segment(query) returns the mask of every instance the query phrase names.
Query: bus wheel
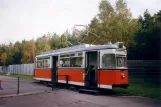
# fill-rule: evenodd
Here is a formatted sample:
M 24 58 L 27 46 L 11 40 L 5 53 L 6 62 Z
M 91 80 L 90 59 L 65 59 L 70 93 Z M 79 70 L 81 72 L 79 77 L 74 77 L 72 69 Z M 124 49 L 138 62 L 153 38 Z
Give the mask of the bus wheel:
M 40 80 L 40 84 L 43 84 L 43 81 Z

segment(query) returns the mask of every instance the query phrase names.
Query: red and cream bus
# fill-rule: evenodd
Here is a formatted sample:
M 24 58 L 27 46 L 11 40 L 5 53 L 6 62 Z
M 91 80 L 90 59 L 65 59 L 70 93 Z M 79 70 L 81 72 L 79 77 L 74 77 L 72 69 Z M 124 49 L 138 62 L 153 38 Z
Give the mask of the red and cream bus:
M 128 79 L 127 58 L 127 52 L 125 47 L 122 42 L 118 42 L 114 44 L 98 45 L 93 45 L 85 44 L 54 50 L 42 53 L 39 55 L 35 57 L 35 61 L 34 78 L 35 80 L 44 81 L 48 82 L 57 81 L 57 83 L 66 83 L 66 80 L 64 76 L 58 76 L 61 75 L 68 75 L 68 81 L 69 85 L 73 85 L 82 86 L 90 88 L 96 88 L 94 89 L 100 88 L 111 89 L 114 87 L 124 87 L 124 88 L 128 86 Z

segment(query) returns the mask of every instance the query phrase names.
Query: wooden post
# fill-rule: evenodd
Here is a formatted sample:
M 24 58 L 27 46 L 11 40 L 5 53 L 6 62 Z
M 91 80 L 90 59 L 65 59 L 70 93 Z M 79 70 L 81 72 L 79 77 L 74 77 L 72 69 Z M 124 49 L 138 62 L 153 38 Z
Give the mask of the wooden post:
M 17 86 L 17 94 L 19 94 L 19 78 L 18 76 L 17 83 L 18 81 Z
M 2 80 L 0 80 L 0 90 L 2 90 L 2 88 L 1 84 Z

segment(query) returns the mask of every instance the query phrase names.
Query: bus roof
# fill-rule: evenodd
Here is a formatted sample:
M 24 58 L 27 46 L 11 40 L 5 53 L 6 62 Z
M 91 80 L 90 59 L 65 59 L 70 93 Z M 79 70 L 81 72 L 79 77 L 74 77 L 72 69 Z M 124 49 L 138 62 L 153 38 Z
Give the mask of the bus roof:
M 76 52 L 85 51 L 99 50 L 106 49 L 119 49 L 119 46 L 118 46 L 120 42 L 118 42 L 114 44 L 97 45 L 83 44 L 70 47 L 63 48 L 55 50 L 53 50 L 45 52 L 40 53 L 40 55 L 35 56 L 37 57 L 42 57 L 55 55 L 64 54 Z M 122 49 L 126 49 L 124 45 Z

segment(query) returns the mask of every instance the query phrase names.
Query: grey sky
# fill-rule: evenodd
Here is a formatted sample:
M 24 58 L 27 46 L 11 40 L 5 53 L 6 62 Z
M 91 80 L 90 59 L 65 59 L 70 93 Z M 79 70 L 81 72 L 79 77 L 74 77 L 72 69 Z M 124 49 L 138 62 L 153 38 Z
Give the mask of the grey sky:
M 14 42 L 18 40 L 26 39 L 28 40 L 33 38 L 36 39 L 36 38 L 48 33 L 49 32 L 55 32 L 59 34 L 63 33 L 66 29 L 70 29 L 72 28 L 74 24 L 83 24 L 87 25 L 90 21 L 98 12 L 98 5 L 100 1 L 101 0 L 0 0 L 0 44 L 3 43 Z M 153 14 L 161 10 L 161 0 L 126 0 L 129 8 L 130 8 L 133 15 L 133 17 L 137 17 L 145 11 L 145 9 L 148 9 L 151 14 Z M 110 0 L 112 4 L 114 4 L 116 0 Z

